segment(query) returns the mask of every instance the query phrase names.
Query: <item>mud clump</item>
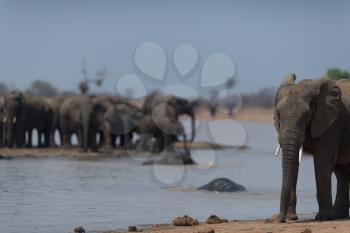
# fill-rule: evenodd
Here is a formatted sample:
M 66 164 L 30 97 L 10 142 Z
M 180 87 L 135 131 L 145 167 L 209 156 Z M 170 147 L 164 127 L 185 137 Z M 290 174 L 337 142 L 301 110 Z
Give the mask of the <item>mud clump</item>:
M 279 220 L 279 214 L 275 214 L 273 215 L 269 218 L 265 220 L 265 223 L 277 223 Z
M 227 223 L 228 221 L 227 219 L 221 218 L 216 215 L 213 215 L 209 216 L 206 222 L 208 224 L 216 224 Z
M 74 229 L 74 233 L 85 233 L 85 229 L 81 226 L 78 227 Z
M 173 220 L 173 225 L 176 226 L 190 226 L 199 225 L 199 223 L 197 219 L 193 219 L 192 217 L 186 215 L 182 217 L 178 217 Z
M 206 230 L 202 230 L 195 233 L 215 233 L 215 230 L 213 229 L 204 229 Z
M 134 226 L 129 226 L 128 228 L 128 232 L 141 232 L 143 231 L 136 228 L 138 227 Z
M 307 228 L 300 233 L 312 233 L 312 231 L 308 228 Z

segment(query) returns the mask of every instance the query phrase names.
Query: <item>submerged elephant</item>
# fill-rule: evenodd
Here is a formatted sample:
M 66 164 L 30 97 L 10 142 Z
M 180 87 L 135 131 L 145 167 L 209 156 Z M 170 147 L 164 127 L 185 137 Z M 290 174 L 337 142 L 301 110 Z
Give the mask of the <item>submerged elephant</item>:
M 282 83 L 278 89 L 275 102 L 274 121 L 275 127 L 278 133 L 278 141 L 283 154 L 282 161 L 283 172 L 279 219 L 280 222 L 285 222 L 287 217 L 293 219 L 297 219 L 296 210 L 296 204 L 297 200 L 296 193 L 297 177 L 303 149 L 308 151 L 313 154 L 319 210 L 316 216 L 317 220 L 328 220 L 336 218 L 345 218 L 349 217 L 349 192 L 350 170 L 350 149 L 349 145 L 350 127 L 350 80 L 344 80 L 334 81 L 326 77 L 313 80 L 308 79 L 295 83 L 296 76 L 291 73 Z M 334 207 L 332 202 L 331 179 L 334 170 L 337 178 L 337 192 Z M 275 152 L 278 154 L 279 149 Z
M 246 188 L 242 185 L 238 184 L 234 182 L 229 179 L 225 178 L 218 178 L 205 185 L 198 188 L 198 190 L 205 190 L 215 192 L 231 192 L 246 191 Z

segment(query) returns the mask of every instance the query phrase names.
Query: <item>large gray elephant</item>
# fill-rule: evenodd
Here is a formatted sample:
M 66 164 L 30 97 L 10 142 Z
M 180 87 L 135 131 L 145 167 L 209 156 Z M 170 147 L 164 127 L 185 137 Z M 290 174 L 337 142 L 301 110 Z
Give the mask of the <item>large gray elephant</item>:
M 281 222 L 285 222 L 287 217 L 294 219 L 298 218 L 296 214 L 296 189 L 299 165 L 302 154 L 302 150 L 306 150 L 313 154 L 319 210 L 316 219 L 321 220 L 325 220 L 337 218 L 345 218 L 349 216 L 349 192 L 350 170 L 350 149 L 348 140 L 350 135 L 350 80 L 344 80 L 334 81 L 326 77 L 313 80 L 305 80 L 295 83 L 296 76 L 292 74 L 286 78 L 278 89 L 276 96 L 274 118 L 275 127 L 278 133 L 278 139 L 283 155 L 282 162 L 283 172 L 279 220 Z M 334 170 L 337 178 L 337 192 L 334 207 L 332 202 L 331 181 L 331 176 Z M 275 152 L 278 154 L 279 149 Z
M 80 147 L 86 152 L 89 148 L 93 151 L 97 151 L 96 136 L 98 131 L 99 125 L 99 114 L 103 109 L 103 107 L 93 101 L 93 97 L 85 96 L 80 96 L 76 97 L 72 97 L 68 99 L 64 102 L 60 108 L 60 127 L 62 131 L 63 139 L 63 146 L 70 146 L 70 138 L 73 133 L 77 133 Z
M 191 134 L 191 142 L 193 142 L 195 135 L 195 113 L 194 109 L 195 105 L 190 101 L 184 98 L 172 95 L 162 95 L 158 92 L 153 92 L 145 98 L 143 106 L 143 110 L 146 115 L 151 115 L 154 113 L 158 114 L 157 112 L 159 109 L 159 105 L 166 105 L 166 111 L 162 113 L 168 118 L 172 120 L 178 121 L 180 115 L 186 114 L 186 115 L 190 116 L 191 120 L 191 125 L 192 129 Z M 156 111 L 155 108 L 158 108 Z M 160 107 L 163 108 L 165 107 Z
M 104 124 L 107 131 L 110 134 L 114 144 L 116 137 L 120 136 L 120 146 L 126 149 L 130 144 L 132 140 L 133 133 L 138 133 L 138 125 L 140 121 L 144 115 L 142 111 L 138 108 L 128 103 L 120 103 L 122 104 L 111 105 L 107 110 L 104 115 Z
M 26 108 L 26 100 L 24 95 L 20 92 L 16 91 L 9 92 L 4 98 L 3 109 L 3 146 L 11 147 L 15 146 L 19 148 L 24 147 L 25 145 Z
M 51 146 L 55 146 L 59 144 L 56 142 L 55 141 L 55 133 L 57 129 L 60 141 L 60 144 L 62 144 L 63 140 L 59 122 L 59 111 L 61 106 L 64 102 L 66 100 L 74 96 L 76 96 L 72 93 L 63 93 L 59 95 L 52 98 L 47 98 L 46 100 L 50 107 L 51 107 L 53 114 L 52 118 L 52 122 L 50 136 L 50 142 Z
M 105 95 L 107 96 L 97 96 L 93 98 L 93 101 L 98 104 L 102 106 L 101 112 L 98 115 L 99 129 L 98 131 L 100 138 L 99 146 L 111 147 L 115 147 L 115 135 L 110 133 L 106 128 L 104 122 L 104 115 L 107 110 L 111 107 L 115 105 L 121 104 L 125 104 L 126 100 L 121 97 L 117 96 Z
M 139 147 L 142 149 L 150 149 L 148 145 L 153 144 L 153 149 L 159 152 L 165 150 L 170 151 L 174 151 L 174 137 L 183 136 L 183 145 L 185 154 L 189 154 L 189 152 L 187 144 L 187 140 L 185 130 L 181 122 L 179 121 L 170 120 L 170 119 L 161 114 L 158 115 L 154 114 L 153 116 L 149 115 L 146 115 L 142 118 L 140 120 L 138 124 L 137 129 L 140 135 L 140 143 Z M 155 139 L 155 145 L 151 142 L 152 138 Z
M 38 142 L 37 143 L 38 147 L 50 147 L 51 143 L 50 139 L 50 135 L 52 131 L 53 123 L 52 125 L 53 119 L 53 110 L 51 106 L 42 98 L 37 96 L 26 95 L 26 110 L 25 129 L 28 135 L 27 147 L 32 147 L 32 133 L 35 128 L 38 134 L 37 138 Z

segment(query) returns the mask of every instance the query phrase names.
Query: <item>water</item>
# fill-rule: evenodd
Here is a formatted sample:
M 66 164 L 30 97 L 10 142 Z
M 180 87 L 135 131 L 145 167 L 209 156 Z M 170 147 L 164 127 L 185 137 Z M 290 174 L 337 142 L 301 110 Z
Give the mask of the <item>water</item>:
M 281 181 L 281 158 L 273 156 L 276 136 L 272 124 L 244 123 L 249 149 L 244 150 L 230 149 L 213 151 L 198 150 L 193 153 L 193 157 L 199 162 L 199 166 L 186 167 L 160 166 L 141 166 L 142 161 L 134 158 L 106 159 L 95 161 L 84 161 L 61 158 L 56 159 L 48 158 L 22 158 L 0 161 L 0 232 L 13 233 L 23 232 L 32 233 L 67 232 L 82 224 L 89 231 L 127 228 L 130 224 L 170 223 L 175 216 L 188 214 L 204 221 L 210 214 L 216 214 L 229 219 L 248 219 L 267 218 L 279 210 L 279 196 Z M 305 156 L 302 161 L 298 183 L 298 213 L 311 214 L 317 211 L 315 184 L 312 158 Z M 245 186 L 249 192 L 226 194 L 220 194 L 194 190 L 199 186 L 219 177 L 227 177 Z M 199 137 L 205 138 L 207 134 L 201 129 Z M 233 136 L 231 131 L 221 131 L 229 137 Z M 214 160 L 216 165 L 210 166 Z

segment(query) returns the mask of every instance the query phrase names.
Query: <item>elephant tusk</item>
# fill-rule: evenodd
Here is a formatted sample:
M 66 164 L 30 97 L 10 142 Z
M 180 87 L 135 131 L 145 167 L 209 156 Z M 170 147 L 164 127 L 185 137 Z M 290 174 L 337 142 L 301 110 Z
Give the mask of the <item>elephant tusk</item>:
M 13 119 L 13 124 L 15 124 L 17 119 L 16 118 L 15 116 Z
M 5 117 L 4 116 L 3 123 L 6 123 L 7 122 L 7 118 Z
M 277 156 L 278 156 L 281 148 L 279 142 L 278 144 L 274 155 Z
M 303 144 L 300 148 L 299 153 L 299 163 L 300 163 L 302 159 L 303 149 Z

